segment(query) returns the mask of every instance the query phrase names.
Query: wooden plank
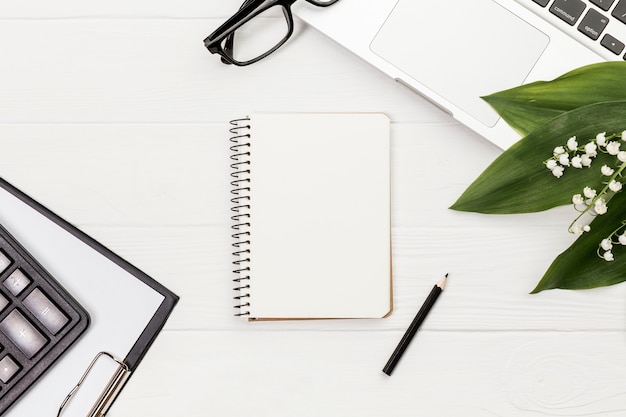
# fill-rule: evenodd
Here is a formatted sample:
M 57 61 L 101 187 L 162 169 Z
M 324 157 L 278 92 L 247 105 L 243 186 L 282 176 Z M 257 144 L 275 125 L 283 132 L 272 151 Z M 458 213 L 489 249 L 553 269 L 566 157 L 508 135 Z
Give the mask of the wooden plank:
M 242 2 L 237 0 L 206 1 L 194 0 L 182 0 L 175 2 L 160 0 L 153 1 L 139 0 L 128 1 L 120 0 L 114 0 L 94 3 L 77 0 L 60 0 L 53 3 L 40 0 L 28 0 L 23 2 L 5 3 L 0 9 L 0 19 L 7 19 L 33 18 L 46 19 L 79 18 L 83 19 L 94 18 L 184 18 L 188 19 L 211 18 L 227 19 L 239 8 Z
M 140 122 L 152 123 L 175 122 L 220 122 L 256 111 L 386 111 L 396 121 L 450 121 L 449 117 L 422 99 L 316 32 L 301 27 L 293 39 L 269 59 L 247 68 L 235 68 L 223 64 L 204 48 L 202 41 L 221 21 L 214 19 L 180 20 L 156 19 L 108 19 L 18 20 L 8 19 L 0 24 L 0 48 L 3 52 L 3 64 L 0 68 L 0 79 L 4 80 L 0 108 L 0 123 L 49 123 Z
M 243 331 L 166 331 L 159 338 L 111 411 L 111 417 L 130 415 L 139 410 L 154 417 L 178 415 L 193 417 L 218 416 L 346 416 L 377 417 L 382 415 L 407 416 L 425 415 L 454 416 L 600 415 L 607 417 L 626 413 L 623 375 L 626 370 L 622 333 L 519 332 L 420 332 L 390 378 L 380 371 L 401 335 L 401 331 L 343 332 L 259 332 Z
M 81 124 L 59 125 L 0 125 L 0 142 L 5 150 L 0 156 L 3 177 L 53 210 L 77 224 L 187 225 L 224 224 L 228 221 L 229 184 L 228 123 L 223 123 L 218 126 L 186 124 L 182 125 L 103 125 Z
M 469 331 L 541 330 L 620 331 L 624 325 L 626 286 L 622 285 L 587 291 L 549 291 L 536 295 L 528 294 L 551 258 L 535 242 L 540 234 L 538 230 L 527 231 L 523 228 L 473 230 L 465 237 L 454 230 L 425 228 L 394 231 L 394 312 L 388 319 L 375 320 L 299 321 L 252 323 L 233 317 L 232 268 L 228 238 L 228 229 L 220 226 L 196 227 L 135 227 L 89 226 L 84 230 L 177 293 L 182 299 L 167 325 L 168 329 L 183 330 L 244 329 L 248 331 L 329 330 L 402 330 L 407 327 L 431 288 L 443 273 L 450 272 L 449 285 L 423 326 L 426 330 Z M 510 248 L 512 257 L 492 257 L 504 244 Z M 543 241 L 545 246 L 558 242 L 554 239 Z M 480 232 L 480 240 L 474 238 L 475 232 Z M 432 242 L 448 242 L 445 246 Z M 469 251 L 470 246 L 479 249 Z
M 175 224 L 228 224 L 230 170 L 228 121 L 232 115 L 217 123 L 97 124 L 0 124 L 0 133 L 2 176 L 77 223 L 154 225 Z M 392 218 L 394 227 L 415 227 L 439 225 L 443 227 L 506 227 L 512 224 L 528 227 L 555 227 L 565 231 L 575 212 L 569 207 L 542 213 L 510 216 L 490 216 L 455 212 L 447 209 L 471 182 L 502 151 L 456 124 L 394 122 L 391 133 L 392 185 Z

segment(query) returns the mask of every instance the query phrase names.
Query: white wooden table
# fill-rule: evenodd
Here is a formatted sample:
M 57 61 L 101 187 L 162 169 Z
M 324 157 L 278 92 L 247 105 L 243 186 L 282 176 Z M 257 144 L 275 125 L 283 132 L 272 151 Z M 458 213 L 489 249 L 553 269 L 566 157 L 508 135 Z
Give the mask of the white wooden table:
M 622 416 L 626 414 L 626 285 L 578 292 L 556 290 L 528 295 L 553 258 L 573 241 L 565 230 L 574 212 L 568 207 L 534 215 L 490 216 L 453 212 L 446 208 L 501 151 L 310 28 L 298 23 L 295 37 L 272 57 L 246 69 L 224 66 L 204 49 L 202 40 L 240 6 L 234 0 L 113 0 L 105 2 L 27 0 L 0 5 L 0 175 L 73 223 L 176 292 L 181 299 L 170 320 L 112 410 L 109 416 L 326 416 Z M 228 120 L 254 111 L 383 111 L 392 118 L 394 313 L 385 320 L 247 323 L 232 316 L 228 176 Z M 391 377 L 380 371 L 429 290 L 444 273 L 450 273 L 449 285 Z

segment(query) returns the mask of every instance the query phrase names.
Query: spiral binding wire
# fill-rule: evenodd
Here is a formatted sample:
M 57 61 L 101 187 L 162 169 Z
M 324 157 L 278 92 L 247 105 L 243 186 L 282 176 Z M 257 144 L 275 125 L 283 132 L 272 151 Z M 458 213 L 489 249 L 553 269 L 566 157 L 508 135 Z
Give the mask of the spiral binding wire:
M 231 218 L 233 222 L 232 228 L 234 232 L 232 236 L 234 240 L 233 246 L 235 249 L 233 254 L 237 259 L 232 263 L 236 266 L 233 272 L 237 275 L 233 280 L 236 284 L 234 290 L 238 293 L 235 297 L 236 316 L 242 316 L 249 315 L 250 261 L 250 142 L 250 132 L 249 117 L 230 121 L 231 126 L 229 130 L 232 135 L 230 148 L 231 152 L 231 201 L 232 205 L 231 210 L 233 214 Z

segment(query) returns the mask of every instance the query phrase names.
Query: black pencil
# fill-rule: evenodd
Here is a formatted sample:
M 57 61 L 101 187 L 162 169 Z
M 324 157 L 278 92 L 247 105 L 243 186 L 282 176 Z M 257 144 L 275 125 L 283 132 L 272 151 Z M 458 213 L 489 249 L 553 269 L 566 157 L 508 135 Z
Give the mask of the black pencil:
M 383 369 L 384 374 L 390 375 L 404 352 L 428 313 L 443 290 L 445 286 L 448 275 L 447 273 L 433 288 L 420 309 L 416 315 L 402 338 Z

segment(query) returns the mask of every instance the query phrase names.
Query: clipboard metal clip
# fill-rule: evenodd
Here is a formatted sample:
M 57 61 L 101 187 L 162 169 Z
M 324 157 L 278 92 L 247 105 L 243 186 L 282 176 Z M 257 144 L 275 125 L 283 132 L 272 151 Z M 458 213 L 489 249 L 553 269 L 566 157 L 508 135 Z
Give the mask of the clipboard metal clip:
M 130 369 L 124 362 L 108 352 L 99 352 L 94 358 L 74 388 L 70 392 L 63 401 L 58 412 L 57 417 L 61 416 L 72 398 L 79 389 L 98 360 L 105 356 L 115 361 L 118 365 L 113 375 L 96 401 L 89 412 L 85 417 L 103 417 L 121 390 L 131 373 Z

